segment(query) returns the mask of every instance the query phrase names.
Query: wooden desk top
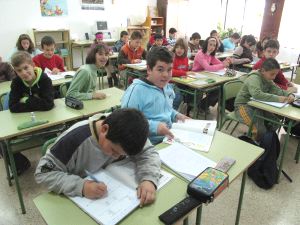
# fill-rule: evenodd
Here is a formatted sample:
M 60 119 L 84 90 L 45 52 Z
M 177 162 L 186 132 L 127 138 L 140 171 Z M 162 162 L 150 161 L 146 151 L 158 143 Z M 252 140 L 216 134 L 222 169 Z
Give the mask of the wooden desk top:
M 147 70 L 147 66 L 146 65 L 144 66 L 138 66 L 134 64 L 125 64 L 126 67 L 134 70 L 141 71 L 146 71 Z
M 223 133 L 216 131 L 216 133 L 212 144 L 211 149 L 208 153 L 200 153 L 216 161 L 220 160 L 223 156 L 228 156 L 236 159 L 236 162 L 229 171 L 229 178 L 231 182 L 240 174 L 244 171 L 263 153 L 263 149 Z M 97 223 L 70 200 L 64 196 L 51 193 L 44 193 L 34 199 L 34 202 L 47 224 L 51 225 L 62 224 L 75 224 L 96 225 Z M 176 176 L 158 192 L 156 201 L 152 205 L 137 209 L 123 220 L 121 221 L 120 225 L 147 224 L 163 224 L 158 218 L 159 215 L 181 200 L 186 197 L 186 193 L 187 183 Z
M 282 116 L 295 121 L 300 121 L 300 109 L 292 106 L 293 105 L 288 105 L 284 107 L 280 108 L 279 108 L 265 104 L 260 102 L 255 101 L 251 101 L 247 103 L 249 105 L 256 108 L 269 112 L 273 113 L 277 115 Z

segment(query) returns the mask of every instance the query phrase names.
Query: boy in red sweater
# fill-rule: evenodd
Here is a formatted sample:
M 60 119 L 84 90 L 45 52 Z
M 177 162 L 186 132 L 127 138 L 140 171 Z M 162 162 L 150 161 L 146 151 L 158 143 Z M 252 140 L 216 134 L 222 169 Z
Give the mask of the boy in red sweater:
M 269 58 L 273 58 L 275 59 L 279 52 L 279 48 L 280 46 L 278 41 L 276 40 L 269 40 L 265 45 L 263 48 L 264 49 L 263 52 L 264 56 L 254 65 L 253 70 L 257 70 L 261 68 L 262 64 L 265 60 Z M 279 87 L 284 90 L 286 90 L 289 92 L 293 92 L 293 93 L 297 92 L 297 89 L 294 84 L 288 81 L 284 76 L 281 69 L 279 71 L 274 80 L 275 84 Z
M 51 70 L 53 75 L 54 74 L 58 74 L 60 72 L 65 71 L 63 59 L 59 56 L 54 54 L 55 46 L 55 42 L 53 38 L 49 36 L 44 36 L 41 41 L 41 47 L 43 51 L 43 53 L 36 56 L 33 59 L 35 66 L 42 68 L 43 71 L 47 68 Z

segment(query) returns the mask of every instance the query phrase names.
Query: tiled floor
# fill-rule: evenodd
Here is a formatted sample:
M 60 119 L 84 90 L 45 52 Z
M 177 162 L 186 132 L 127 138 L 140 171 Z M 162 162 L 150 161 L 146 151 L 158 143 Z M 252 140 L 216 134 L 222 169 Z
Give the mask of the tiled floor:
M 295 225 L 300 224 L 300 216 L 298 211 L 300 207 L 300 175 L 299 170 L 300 164 L 296 164 L 293 159 L 295 152 L 298 139 L 290 138 L 290 142 L 288 148 L 284 165 L 284 170 L 293 178 L 293 183 L 289 183 L 285 177 L 281 176 L 280 183 L 270 190 L 264 190 L 257 187 L 252 181 L 247 178 L 240 221 L 240 225 Z M 38 148 L 25 152 L 33 166 L 19 178 L 24 197 L 27 213 L 22 216 L 17 195 L 14 186 L 9 187 L 5 178 L 5 171 L 2 158 L 0 161 L 0 178 L 3 182 L 0 182 L 0 225 L 43 225 L 45 223 L 36 208 L 32 200 L 46 189 L 36 184 L 33 177 L 35 167 L 40 157 Z M 229 188 L 223 193 L 212 203 L 203 207 L 202 224 L 207 225 L 229 225 L 234 224 L 239 191 L 241 180 L 241 176 L 231 184 Z M 239 126 L 233 136 L 237 136 L 245 132 L 245 127 Z M 213 113 L 208 117 L 214 117 Z M 193 224 L 192 218 L 189 224 Z

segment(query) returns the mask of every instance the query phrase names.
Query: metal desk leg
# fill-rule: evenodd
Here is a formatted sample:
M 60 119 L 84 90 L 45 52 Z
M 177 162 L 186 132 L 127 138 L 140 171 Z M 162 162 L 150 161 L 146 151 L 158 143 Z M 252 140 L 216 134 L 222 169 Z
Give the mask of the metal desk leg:
M 197 209 L 196 221 L 196 225 L 200 225 L 201 223 L 202 209 L 202 203 Z
M 183 222 L 183 225 L 188 225 L 189 223 L 188 217 L 186 217 Z
M 198 110 L 197 101 L 197 94 L 198 94 L 196 89 L 194 89 L 193 104 L 193 118 L 196 119 L 197 117 L 197 108 Z
M 25 214 L 26 212 L 25 208 L 22 194 L 19 183 L 18 179 L 17 170 L 16 172 L 16 167 L 12 151 L 11 150 L 9 141 L 6 141 L 7 150 L 10 161 L 10 165 L 13 175 L 15 182 L 18 195 L 20 204 L 21 206 L 22 213 Z
M 293 122 L 291 119 L 288 124 L 287 136 L 286 136 L 284 144 L 281 152 L 279 158 L 279 171 L 277 181 L 278 184 L 280 177 L 282 171 L 283 163 L 284 156 L 287 148 L 289 137 L 290 131 L 291 133 L 291 128 L 293 124 Z
M 222 94 L 223 90 L 223 86 L 222 84 L 219 88 L 218 100 L 217 113 L 217 129 L 218 127 L 220 131 L 222 124 L 223 117 L 222 119 L 221 106 L 220 108 L 222 101 Z M 226 105 L 222 106 L 225 107 L 225 106 Z
M 84 59 L 83 54 L 84 46 L 82 45 L 81 44 L 80 49 L 81 53 L 82 65 L 84 65 Z
M 235 225 L 238 225 L 239 223 L 240 216 L 242 204 L 244 192 L 245 185 L 246 179 L 246 171 L 244 171 L 243 174 L 241 186 L 239 198 L 239 200 L 237 212 L 235 223 Z
M 8 159 L 7 155 L 7 151 L 6 144 L 2 142 L 0 143 L 1 145 L 3 156 L 4 163 L 7 175 L 7 178 L 9 186 L 12 186 L 11 178 L 10 176 L 8 163 L 7 159 Z
M 300 162 L 299 161 L 300 149 L 300 138 L 298 142 L 297 151 L 295 157 L 296 163 Z

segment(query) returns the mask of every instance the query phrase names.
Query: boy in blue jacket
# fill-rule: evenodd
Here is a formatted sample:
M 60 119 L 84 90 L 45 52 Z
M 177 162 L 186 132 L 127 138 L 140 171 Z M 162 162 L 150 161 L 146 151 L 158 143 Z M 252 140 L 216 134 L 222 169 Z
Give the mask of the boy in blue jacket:
M 172 77 L 172 66 L 173 58 L 172 53 L 163 47 L 157 47 L 148 53 L 147 58 L 147 78 L 135 79 L 126 91 L 122 99 L 121 104 L 122 108 L 135 108 L 143 112 L 149 123 L 149 138 L 153 145 L 163 141 L 164 136 L 173 137 L 173 135 L 170 131 L 173 122 L 180 120 L 183 121 L 189 117 L 179 113 L 172 108 L 173 102 L 175 95 L 172 87 L 169 83 Z

